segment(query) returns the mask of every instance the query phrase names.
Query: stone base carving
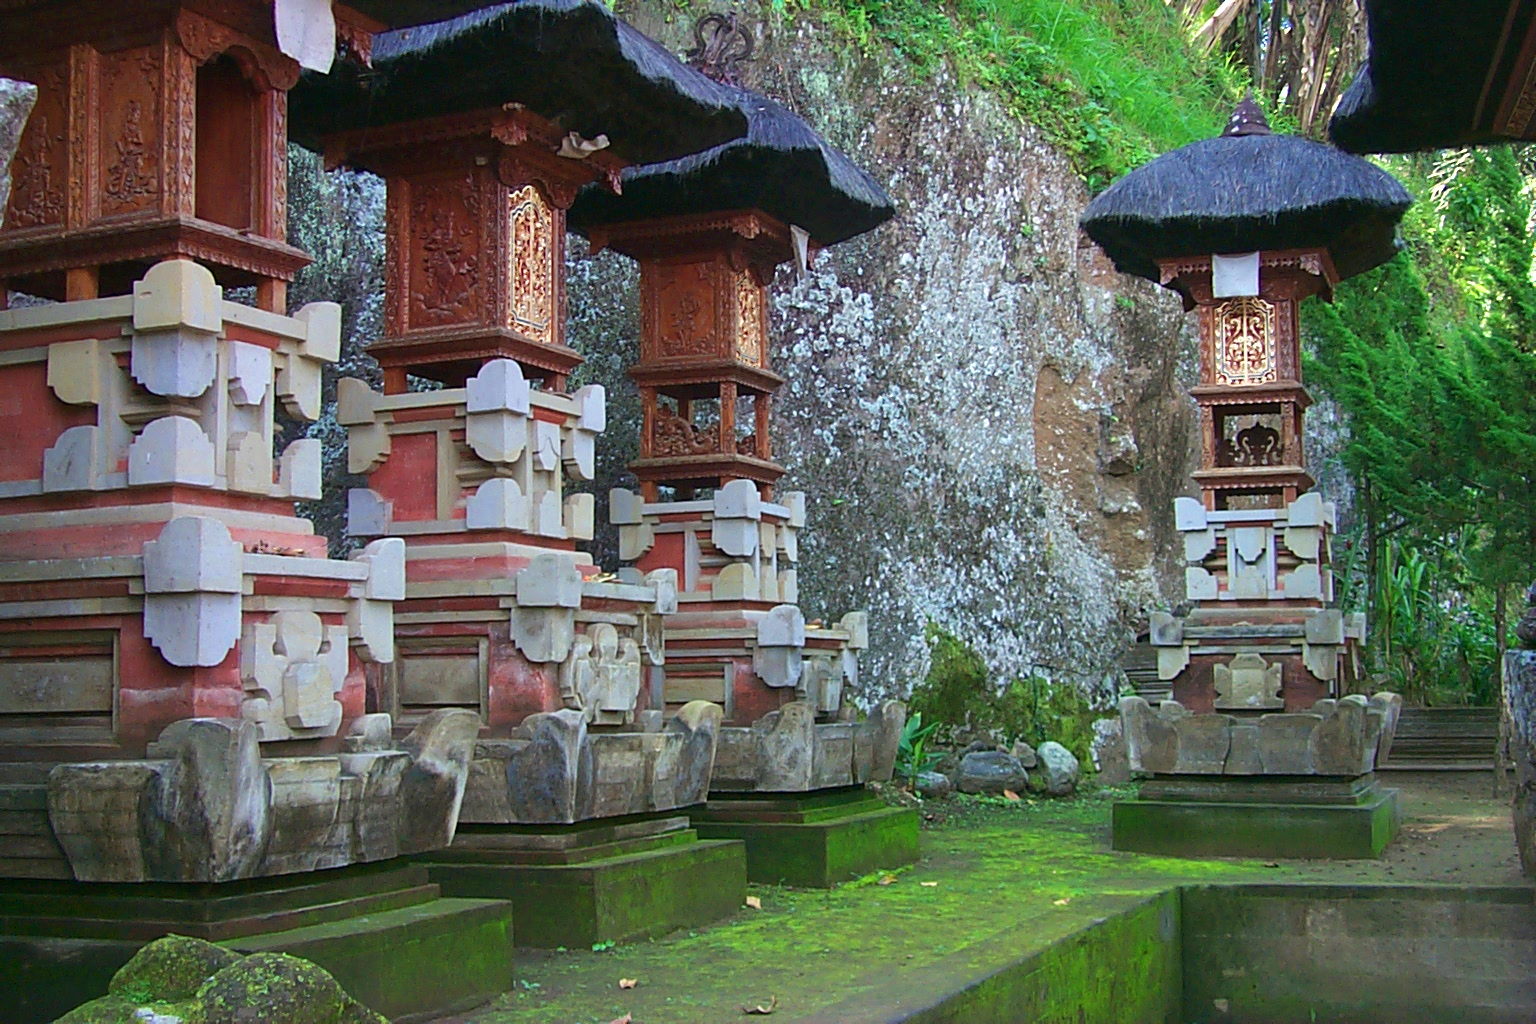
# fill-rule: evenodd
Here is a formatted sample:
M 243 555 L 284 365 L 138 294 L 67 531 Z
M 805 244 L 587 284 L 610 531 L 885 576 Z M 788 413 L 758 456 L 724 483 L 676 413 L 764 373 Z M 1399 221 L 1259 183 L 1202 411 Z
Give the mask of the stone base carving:
M 816 723 L 814 707 L 803 701 L 793 701 L 759 719 L 750 726 L 723 728 L 710 789 L 715 792 L 796 792 L 889 780 L 906 714 L 905 704 L 890 700 L 872 710 L 864 722 Z
M 1510 725 L 1510 755 L 1515 765 L 1515 788 L 1512 806 L 1513 823 L 1523 871 L 1528 876 L 1536 876 L 1536 650 L 1514 650 L 1505 653 L 1503 693 Z
M 473 823 L 565 824 L 595 818 L 669 810 L 701 803 L 707 798 L 721 720 L 719 705 L 694 700 L 662 725 L 659 713 L 641 713 L 643 731 L 601 732 L 590 730 L 582 712 L 572 709 L 529 715 L 508 739 L 477 742 L 461 819 Z
M 1400 696 L 1383 691 L 1368 699 L 1360 695 L 1319 701 L 1307 712 L 1240 717 L 1217 714 L 1193 714 L 1175 701 L 1165 701 L 1155 710 L 1143 697 L 1123 697 L 1119 707 L 1132 771 L 1160 774 L 1231 775 L 1306 775 L 1351 776 L 1371 772 L 1389 751 L 1401 707 Z
M 366 716 L 355 723 L 340 755 L 262 758 L 257 725 L 238 719 L 193 718 L 174 722 L 150 747 L 147 760 L 57 765 L 48 776 L 49 819 L 77 880 L 107 882 L 174 881 L 216 882 L 338 867 L 435 849 L 452 841 L 478 720 L 471 712 L 446 708 L 430 716 L 397 747 L 391 742 L 387 716 Z

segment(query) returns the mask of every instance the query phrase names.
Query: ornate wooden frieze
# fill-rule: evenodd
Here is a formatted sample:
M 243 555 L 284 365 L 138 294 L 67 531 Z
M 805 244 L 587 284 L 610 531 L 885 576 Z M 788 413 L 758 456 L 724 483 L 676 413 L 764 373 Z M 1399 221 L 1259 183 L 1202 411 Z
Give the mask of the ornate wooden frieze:
M 558 268 L 554 264 L 556 217 L 536 186 L 528 184 L 512 192 L 508 198 L 511 239 L 511 290 L 508 325 L 533 340 L 543 344 L 556 343 L 557 287 Z
M 651 454 L 658 457 L 673 457 L 715 453 L 720 450 L 718 429 L 702 429 L 697 427 L 686 418 L 666 405 L 658 405 L 653 420 Z
M 407 329 L 471 323 L 477 319 L 481 284 L 481 257 L 482 207 L 480 190 L 472 172 L 443 174 L 411 182 L 410 191 L 407 252 L 403 254 L 409 271 L 407 306 L 409 319 Z
M 63 224 L 65 216 L 65 186 L 69 179 L 67 132 L 69 127 L 68 94 L 66 88 L 68 65 L 66 56 L 57 62 L 17 72 L 39 86 L 38 101 L 28 121 L 12 165 L 12 188 L 6 224 L 15 230 Z
M 1215 383 L 1221 385 L 1238 387 L 1269 383 L 1277 381 L 1276 348 L 1276 306 L 1260 297 L 1242 297 L 1224 301 L 1215 309 L 1214 366 Z
M 715 343 L 714 303 L 715 275 L 713 262 L 705 260 L 683 262 L 665 262 L 644 268 L 643 296 L 642 361 L 676 359 L 705 356 L 711 353 Z
M 99 55 L 100 90 L 112 100 L 100 112 L 97 141 L 102 165 L 99 199 L 101 217 L 107 218 L 148 208 L 153 205 L 161 190 L 162 100 L 160 81 L 164 58 L 158 47 L 148 46 Z

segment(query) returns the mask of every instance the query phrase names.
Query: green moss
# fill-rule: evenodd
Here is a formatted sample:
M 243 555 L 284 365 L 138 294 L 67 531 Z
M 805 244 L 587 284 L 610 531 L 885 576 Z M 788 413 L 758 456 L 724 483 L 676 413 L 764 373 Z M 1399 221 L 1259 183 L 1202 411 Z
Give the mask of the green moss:
M 114 976 L 109 986 L 109 993 L 126 999 L 178 1001 L 191 998 L 206 981 L 222 968 L 232 965 L 240 959 L 239 955 L 205 940 L 172 934 L 145 945 Z
M 864 809 L 823 820 L 792 822 L 733 821 L 717 818 L 695 822 L 701 836 L 722 839 L 739 839 L 746 843 L 747 878 L 752 882 L 824 888 L 882 869 L 892 869 L 914 862 L 918 856 L 918 816 L 914 811 L 876 806 L 874 810 Z

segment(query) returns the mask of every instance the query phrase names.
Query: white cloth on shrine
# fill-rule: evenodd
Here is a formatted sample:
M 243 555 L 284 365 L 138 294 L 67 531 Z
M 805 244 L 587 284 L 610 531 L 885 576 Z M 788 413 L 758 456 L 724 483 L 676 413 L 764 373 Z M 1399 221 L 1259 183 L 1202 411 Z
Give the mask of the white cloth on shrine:
M 299 62 L 302 67 L 321 72 L 330 72 L 336 50 L 336 27 L 331 0 L 275 0 L 274 15 L 277 41 L 281 51 Z
M 1257 296 L 1259 292 L 1259 252 L 1224 255 L 1212 255 L 1212 281 L 1214 298 Z

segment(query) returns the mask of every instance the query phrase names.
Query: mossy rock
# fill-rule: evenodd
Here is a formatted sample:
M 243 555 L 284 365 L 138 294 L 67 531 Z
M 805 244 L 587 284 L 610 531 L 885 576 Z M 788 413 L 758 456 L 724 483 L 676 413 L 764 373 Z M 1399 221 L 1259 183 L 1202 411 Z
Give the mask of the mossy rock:
M 109 993 L 129 1000 L 174 1002 L 189 999 L 218 971 L 241 960 L 241 955 L 205 940 L 172 934 L 153 941 L 143 947 L 115 974 L 108 987 Z
M 388 1024 L 387 1020 L 351 998 L 326 970 L 307 960 L 285 954 L 261 953 L 246 957 L 201 940 L 171 934 L 145 946 L 113 976 L 108 995 L 84 1004 L 58 1019 L 55 1024 L 311 1024 Z
M 386 1020 L 353 1000 L 326 971 L 310 961 L 282 953 L 256 953 L 220 971 L 198 991 L 194 1024 L 389 1024 Z

